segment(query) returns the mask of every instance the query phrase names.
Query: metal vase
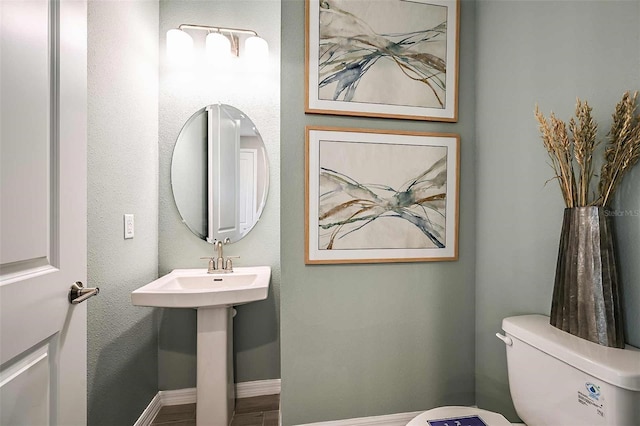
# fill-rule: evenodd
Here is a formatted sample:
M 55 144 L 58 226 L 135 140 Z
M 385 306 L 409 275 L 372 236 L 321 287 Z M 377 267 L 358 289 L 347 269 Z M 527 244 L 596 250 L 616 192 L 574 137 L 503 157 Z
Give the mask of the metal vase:
M 569 333 L 604 346 L 619 348 L 624 348 L 624 337 L 617 270 L 614 249 L 613 232 L 610 218 L 603 207 L 576 207 L 565 209 L 560 241 L 550 319 L 551 325 Z

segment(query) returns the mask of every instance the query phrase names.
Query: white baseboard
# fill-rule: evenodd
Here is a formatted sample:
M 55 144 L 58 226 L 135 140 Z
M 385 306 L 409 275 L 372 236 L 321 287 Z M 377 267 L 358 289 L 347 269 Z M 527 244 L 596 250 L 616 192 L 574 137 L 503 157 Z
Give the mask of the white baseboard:
M 185 404 L 196 403 L 196 388 L 188 388 L 186 389 L 160 391 L 156 394 L 139 419 L 135 422 L 134 426 L 150 426 L 153 420 L 163 406 L 180 405 Z M 379 416 L 357 418 L 305 424 L 296 426 L 404 426 L 411 420 L 423 411 L 416 412 L 403 413 Z M 236 383 L 236 398 L 245 398 L 266 395 L 279 394 L 281 389 L 281 379 L 266 380 Z
M 178 405 L 196 403 L 196 388 L 186 388 L 186 389 L 159 391 L 158 394 L 160 396 L 161 406 L 167 406 Z
M 245 398 L 258 396 L 280 394 L 281 390 L 281 379 L 273 379 L 269 380 L 265 380 L 236 383 L 236 398 Z
M 355 418 L 350 419 L 321 422 L 298 425 L 296 426 L 406 426 L 407 423 L 415 417 L 424 411 L 416 411 L 418 412 L 401 413 L 386 415 L 369 417 Z
M 158 392 L 153 398 L 149 404 L 138 419 L 134 424 L 134 426 L 147 426 L 151 425 L 156 416 L 160 410 L 162 406 L 160 394 Z
M 186 388 L 186 389 L 159 391 L 154 397 L 138 419 L 133 426 L 149 426 L 160 410 L 164 406 L 178 405 L 196 403 L 196 388 Z M 281 385 L 281 379 L 273 379 L 269 380 L 265 380 L 236 383 L 236 398 L 245 398 L 266 395 L 280 394 Z

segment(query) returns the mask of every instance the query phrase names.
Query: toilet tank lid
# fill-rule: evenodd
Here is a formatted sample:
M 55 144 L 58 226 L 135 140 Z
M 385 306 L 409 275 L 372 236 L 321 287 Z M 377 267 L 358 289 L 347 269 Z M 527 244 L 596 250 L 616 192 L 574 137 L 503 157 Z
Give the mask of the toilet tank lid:
M 502 323 L 502 329 L 508 334 L 580 370 L 615 386 L 634 391 L 640 391 L 640 349 L 627 345 L 622 349 L 606 347 L 583 339 L 565 332 L 550 325 L 549 317 L 541 315 L 524 315 L 505 318 Z

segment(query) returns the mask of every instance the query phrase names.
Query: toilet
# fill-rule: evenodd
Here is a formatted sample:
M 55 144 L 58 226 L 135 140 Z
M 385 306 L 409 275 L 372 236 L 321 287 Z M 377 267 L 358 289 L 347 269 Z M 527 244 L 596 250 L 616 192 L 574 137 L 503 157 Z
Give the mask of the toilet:
M 508 376 L 511 396 L 518 415 L 526 425 L 533 426 L 579 425 L 600 426 L 627 426 L 640 425 L 640 349 L 628 345 L 623 349 L 605 347 L 574 336 L 549 325 L 549 317 L 541 315 L 526 315 L 505 318 L 501 325 L 506 335 L 496 334 L 506 346 Z M 409 422 L 407 426 L 494 426 L 511 425 L 501 414 L 470 407 L 438 407 L 420 414 Z

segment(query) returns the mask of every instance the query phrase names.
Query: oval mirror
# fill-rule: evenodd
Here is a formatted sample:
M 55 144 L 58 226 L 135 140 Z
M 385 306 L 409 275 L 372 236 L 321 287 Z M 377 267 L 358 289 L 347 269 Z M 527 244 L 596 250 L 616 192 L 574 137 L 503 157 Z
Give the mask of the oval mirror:
M 191 116 L 184 125 L 177 139 L 173 153 L 171 167 L 171 184 L 175 202 L 183 221 L 192 232 L 200 238 L 212 243 L 218 240 L 234 242 L 242 238 L 255 226 L 266 204 L 269 180 L 269 169 L 265 146 L 258 130 L 249 117 L 241 111 L 229 105 L 219 104 L 204 107 Z

